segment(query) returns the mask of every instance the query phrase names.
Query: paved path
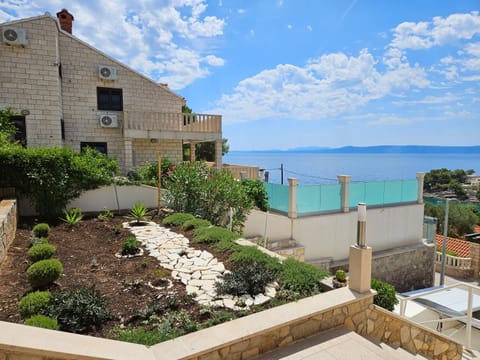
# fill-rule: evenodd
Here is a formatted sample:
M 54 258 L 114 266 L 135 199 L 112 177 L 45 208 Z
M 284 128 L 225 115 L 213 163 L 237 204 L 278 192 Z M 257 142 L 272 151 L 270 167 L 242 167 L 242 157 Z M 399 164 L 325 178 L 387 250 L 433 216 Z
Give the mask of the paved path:
M 200 304 L 205 305 L 225 307 L 236 310 L 255 305 L 260 305 L 272 299 L 276 295 L 275 284 L 266 287 L 265 294 L 259 294 L 253 297 L 247 295 L 240 298 L 229 295 L 217 296 L 216 283 L 223 281 L 223 276 L 227 271 L 223 263 L 218 261 L 212 254 L 207 251 L 197 250 L 189 246 L 189 239 L 151 221 L 146 226 L 131 226 L 127 222 L 122 225 L 131 231 L 142 244 L 151 256 L 157 258 L 163 267 L 172 271 L 171 276 L 186 285 L 187 294 L 196 294 L 195 300 Z M 244 307 L 237 306 L 240 302 Z

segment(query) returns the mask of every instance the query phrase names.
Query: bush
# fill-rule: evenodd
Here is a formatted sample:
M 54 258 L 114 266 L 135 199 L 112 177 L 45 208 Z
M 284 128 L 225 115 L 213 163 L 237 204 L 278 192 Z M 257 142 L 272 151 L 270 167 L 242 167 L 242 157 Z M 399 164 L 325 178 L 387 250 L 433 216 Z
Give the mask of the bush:
M 46 223 L 39 223 L 34 226 L 32 230 L 33 236 L 33 237 L 38 238 L 48 238 L 49 233 L 50 229 L 49 225 Z
M 204 227 L 208 227 L 212 225 L 208 220 L 195 218 L 195 219 L 188 220 L 183 223 L 183 225 L 182 225 L 185 230 L 197 229 L 198 228 Z
M 43 244 L 48 244 L 48 239 L 44 237 L 39 237 L 41 238 L 36 237 L 32 237 L 31 242 L 32 246 Z
M 336 279 L 341 282 L 345 282 L 346 280 L 346 274 L 344 270 L 339 269 L 339 270 L 336 271 L 335 276 Z
M 63 271 L 63 267 L 61 262 L 56 259 L 47 259 L 45 260 L 41 260 L 31 265 L 27 270 L 27 276 L 29 281 L 33 288 L 44 288 L 56 281 Z
M 140 202 L 136 202 L 131 208 L 127 216 L 126 217 L 131 220 L 135 221 L 134 225 L 139 225 L 148 220 L 150 216 L 147 216 L 148 209 Z
M 21 298 L 19 305 L 19 309 L 21 316 L 25 318 L 41 313 L 45 309 L 46 309 L 49 303 L 51 296 L 50 291 L 36 291 L 26 295 Z
M 235 180 L 232 174 L 226 170 L 220 172 L 215 169 L 208 167 L 205 163 L 197 162 L 184 162 L 176 167 L 167 177 L 165 186 L 170 195 L 169 205 L 174 211 L 178 212 L 191 213 L 200 218 L 208 220 L 213 224 L 219 226 L 226 226 L 229 222 L 230 209 L 233 209 L 232 222 L 233 229 L 237 230 L 241 230 L 247 214 L 253 207 L 253 202 L 247 195 L 245 189 L 239 181 Z
M 62 210 L 66 207 L 69 201 L 79 196 L 83 191 L 96 188 L 103 185 L 107 185 L 113 183 L 113 174 L 118 173 L 119 169 L 117 161 L 89 148 L 79 153 L 67 147 L 63 148 L 26 148 L 18 147 L 0 147 L 0 168 L 2 172 L 0 179 L 0 187 L 15 187 L 18 192 L 31 200 L 40 215 L 51 219 L 55 219 L 62 214 Z
M 198 228 L 194 231 L 194 235 L 192 241 L 194 243 L 202 243 L 213 244 L 222 241 L 232 241 L 240 237 L 239 235 L 227 229 L 215 226 L 210 227 L 206 227 Z
M 283 289 L 291 290 L 300 294 L 303 296 L 310 296 L 320 292 L 320 281 L 329 275 L 329 273 L 323 270 L 321 270 L 312 265 L 308 264 L 292 259 L 287 259 L 283 261 L 283 265 L 280 274 L 280 284 Z
M 36 262 L 41 260 L 50 259 L 56 251 L 56 247 L 55 246 L 51 244 L 45 243 L 46 244 L 41 244 L 35 245 L 30 248 L 27 253 L 29 258 L 32 262 Z
M 194 220 L 195 218 L 192 214 L 188 213 L 176 213 L 168 216 L 163 219 L 163 224 L 167 226 L 182 226 L 185 222 L 190 220 Z
M 242 246 L 239 251 L 235 252 L 231 255 L 229 259 L 231 263 L 235 266 L 242 263 L 250 260 L 256 263 L 260 263 L 265 265 L 269 269 L 274 271 L 277 273 L 281 269 L 282 265 L 278 259 L 267 254 L 263 252 L 256 246 Z
M 374 304 L 384 308 L 390 311 L 394 311 L 394 306 L 399 302 L 396 296 L 396 291 L 393 285 L 388 284 L 376 279 L 372 279 L 371 288 L 377 291 L 377 293 L 374 297 Z
M 136 238 L 135 236 L 130 236 L 123 242 L 122 247 L 122 255 L 133 255 L 139 252 L 140 248 L 139 250 L 140 243 Z
M 61 330 L 74 333 L 85 333 L 93 328 L 98 329 L 107 321 L 111 318 L 111 314 L 107 306 L 105 298 L 99 293 L 93 289 L 82 288 L 71 291 L 63 291 L 52 293 L 52 297 L 47 311 L 48 315 L 58 320 Z
M 262 181 L 258 180 L 249 179 L 245 179 L 241 181 L 246 191 L 248 197 L 253 200 L 255 206 L 263 211 L 267 211 L 269 207 L 268 196 L 265 185 Z
M 266 263 L 262 262 L 257 262 L 251 259 L 243 259 L 243 260 L 236 262 L 233 266 L 232 272 L 225 274 L 224 277 L 223 282 L 217 284 L 217 290 L 219 294 L 228 294 L 236 296 L 240 296 L 246 294 L 253 296 L 260 293 L 264 292 L 266 285 L 275 280 L 275 271 L 267 267 Z
M 80 222 L 83 218 L 83 215 L 80 208 L 71 208 L 68 210 L 64 210 L 64 218 L 59 219 L 71 226 L 73 226 Z
M 54 330 L 59 330 L 59 326 L 57 320 L 53 318 L 43 315 L 39 314 L 31 317 L 25 320 L 25 324 L 31 326 Z

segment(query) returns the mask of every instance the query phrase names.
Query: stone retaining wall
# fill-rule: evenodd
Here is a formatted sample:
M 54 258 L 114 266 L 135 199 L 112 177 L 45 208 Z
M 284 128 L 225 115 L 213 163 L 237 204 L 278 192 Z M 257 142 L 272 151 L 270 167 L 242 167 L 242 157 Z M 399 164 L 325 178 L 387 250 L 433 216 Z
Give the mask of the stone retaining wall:
M 2 200 L 0 203 L 0 264 L 2 263 L 6 255 L 8 248 L 13 241 L 15 237 L 17 222 L 17 207 L 16 200 Z
M 366 318 L 366 325 L 361 329 L 357 326 L 357 331 L 360 335 L 369 336 L 377 340 L 385 343 L 395 348 L 400 347 L 414 354 L 418 354 L 429 359 L 462 359 L 463 346 L 440 334 L 420 325 L 405 319 L 395 314 L 372 304 L 366 311 L 364 315 Z

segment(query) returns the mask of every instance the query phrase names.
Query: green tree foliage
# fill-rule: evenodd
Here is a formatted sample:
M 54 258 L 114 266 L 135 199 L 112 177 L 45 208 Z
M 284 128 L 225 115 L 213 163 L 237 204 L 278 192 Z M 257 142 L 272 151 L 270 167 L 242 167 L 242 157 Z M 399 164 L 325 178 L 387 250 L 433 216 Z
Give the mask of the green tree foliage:
M 268 196 L 265 185 L 262 181 L 259 180 L 249 179 L 242 180 L 242 184 L 246 189 L 248 196 L 254 201 L 254 205 L 258 208 L 263 211 L 267 211 L 269 207 Z
M 440 169 L 434 169 L 429 172 L 425 174 L 424 183 L 424 191 L 429 192 L 452 191 L 456 194 L 457 198 L 462 199 L 466 198 L 467 194 L 462 184 L 467 180 L 467 175 L 471 174 L 471 170 L 466 170 L 458 169 L 451 171 L 445 168 Z
M 460 204 L 462 203 L 451 202 L 449 205 L 449 217 L 447 234 L 451 237 L 460 237 L 466 234 L 473 232 L 475 224 L 479 222 L 478 211 L 475 206 Z M 424 213 L 425 215 L 437 218 L 437 233 L 441 234 L 443 233 L 445 218 L 445 205 L 436 206 L 428 203 L 426 203 Z
M 110 184 L 113 180 L 113 175 L 119 172 L 119 168 L 117 162 L 90 148 L 80 154 L 68 148 L 29 148 L 2 146 L 0 150 L 0 166 L 2 173 L 0 180 L 0 186 L 9 187 L 15 187 L 18 192 L 30 198 L 39 214 L 53 219 L 60 215 L 69 201 L 79 196 L 83 191 Z
M 396 292 L 395 287 L 389 284 L 376 279 L 372 279 L 371 284 L 371 288 L 377 291 L 377 295 L 374 296 L 374 304 L 382 307 L 390 311 L 394 311 L 394 306 L 400 301 L 396 297 Z
M 147 162 L 138 167 L 134 171 L 130 171 L 127 175 L 131 181 L 137 181 L 143 184 L 154 186 L 158 186 L 158 162 Z M 165 184 L 166 176 L 176 167 L 172 160 L 164 156 L 161 161 L 162 181 L 162 188 Z
M 10 108 L 0 109 L 0 146 L 10 146 L 11 136 L 17 131 L 16 127 L 10 119 L 15 115 L 14 111 Z
M 204 219 L 209 220 L 212 224 L 220 226 L 227 226 L 229 222 L 229 216 L 231 210 L 233 222 L 233 228 L 239 230 L 243 225 L 246 218 L 246 214 L 253 208 L 253 201 L 248 196 L 244 188 L 240 182 L 235 180 L 232 174 L 226 170 L 219 172 L 216 169 L 210 168 L 204 163 L 196 162 L 192 163 L 188 162 L 184 162 L 176 167 L 166 179 L 166 188 L 170 194 L 169 205 L 175 212 L 187 212 Z
M 208 161 L 212 162 L 216 161 L 215 156 L 215 142 L 203 142 L 195 144 L 195 149 L 196 161 Z M 229 152 L 228 139 L 224 138 L 222 140 L 222 156 Z

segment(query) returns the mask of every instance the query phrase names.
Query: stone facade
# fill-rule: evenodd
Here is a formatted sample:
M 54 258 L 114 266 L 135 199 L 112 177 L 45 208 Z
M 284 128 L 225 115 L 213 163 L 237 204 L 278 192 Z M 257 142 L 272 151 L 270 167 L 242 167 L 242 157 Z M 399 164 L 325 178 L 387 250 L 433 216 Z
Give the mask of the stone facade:
M 374 257 L 372 263 L 372 277 L 393 285 L 398 292 L 404 292 L 412 290 L 431 287 L 434 285 L 435 253 L 435 246 L 428 244 L 393 249 L 377 253 L 374 253 Z
M 15 200 L 2 200 L 0 203 L 0 264 L 2 263 L 5 257 L 7 252 L 10 245 L 13 241 L 15 237 L 17 221 L 17 205 Z
M 145 124 L 138 124 L 144 132 L 133 137 L 125 134 L 124 119 L 126 112 L 141 112 L 145 114 L 181 114 L 184 99 L 163 86 L 132 70 L 60 28 L 57 19 L 46 15 L 1 24 L 0 28 L 8 27 L 26 30 L 28 42 L 23 46 L 10 46 L 1 41 L 0 46 L 0 66 L 5 70 L 0 73 L 0 108 L 11 107 L 18 113 L 24 110 L 26 129 L 26 142 L 28 147 L 51 146 L 66 146 L 80 152 L 81 143 L 105 143 L 108 155 L 116 158 L 125 171 L 145 161 L 154 161 L 158 151 L 175 161 L 182 161 L 182 143 L 190 141 L 189 136 L 199 136 L 198 133 L 186 135 L 180 131 L 168 133 L 171 138 L 150 139 Z M 122 89 L 123 111 L 98 110 L 97 88 Z M 99 66 L 107 66 L 116 68 L 116 77 L 111 80 L 102 79 L 99 75 Z M 101 115 L 113 115 L 118 117 L 118 127 L 102 127 L 99 120 Z M 214 141 L 221 138 L 221 134 L 216 133 L 212 135 L 202 135 L 202 141 Z
M 470 250 L 471 264 L 471 268 L 473 273 L 473 277 L 478 278 L 480 278 L 480 244 L 470 242 Z

